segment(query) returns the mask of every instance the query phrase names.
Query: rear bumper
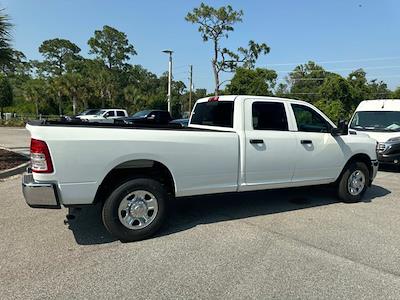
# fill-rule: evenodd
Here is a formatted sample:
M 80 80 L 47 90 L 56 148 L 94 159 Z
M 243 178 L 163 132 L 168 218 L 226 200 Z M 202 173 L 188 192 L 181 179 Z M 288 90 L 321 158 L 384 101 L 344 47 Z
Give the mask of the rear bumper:
M 54 183 L 46 183 L 38 182 L 34 181 L 33 176 L 29 169 L 23 176 L 22 181 L 22 189 L 25 200 L 28 205 L 33 208 L 50 208 L 57 209 L 61 208 L 56 186 Z

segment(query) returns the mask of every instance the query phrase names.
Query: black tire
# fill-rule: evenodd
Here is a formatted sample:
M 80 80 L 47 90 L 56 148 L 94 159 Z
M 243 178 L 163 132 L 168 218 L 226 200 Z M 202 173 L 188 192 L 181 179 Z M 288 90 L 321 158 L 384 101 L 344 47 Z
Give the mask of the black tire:
M 366 190 L 369 182 L 369 171 L 365 163 L 361 162 L 355 162 L 351 163 L 343 173 L 339 181 L 338 186 L 338 195 L 340 199 L 344 202 L 348 203 L 352 203 L 359 202 L 362 198 L 362 197 Z M 361 191 L 357 191 L 357 195 L 351 194 L 348 187 L 348 181 L 350 176 L 357 171 L 363 172 L 364 178 L 364 185 Z
M 138 179 L 134 179 L 124 183 L 115 189 L 107 199 L 104 204 L 102 211 L 102 218 L 104 225 L 111 235 L 121 240 L 126 242 L 142 240 L 153 236 L 161 227 L 165 218 L 167 201 L 168 196 L 166 191 L 162 185 L 157 181 L 145 178 Z M 139 190 L 148 191 L 155 196 L 158 206 L 158 210 L 152 222 L 145 227 L 140 229 L 131 229 L 126 227 L 121 221 L 119 215 L 119 207 L 121 203 L 126 197 L 128 195 Z

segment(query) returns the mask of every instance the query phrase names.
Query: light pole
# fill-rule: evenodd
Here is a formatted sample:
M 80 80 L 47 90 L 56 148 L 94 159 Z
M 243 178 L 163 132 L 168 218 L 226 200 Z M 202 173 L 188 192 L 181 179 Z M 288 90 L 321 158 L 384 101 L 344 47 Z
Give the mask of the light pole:
M 171 92 L 172 86 L 171 88 L 172 82 L 172 55 L 173 51 L 168 49 L 161 51 L 167 54 L 169 54 L 169 64 L 168 81 L 168 112 L 171 113 L 171 96 L 172 96 Z

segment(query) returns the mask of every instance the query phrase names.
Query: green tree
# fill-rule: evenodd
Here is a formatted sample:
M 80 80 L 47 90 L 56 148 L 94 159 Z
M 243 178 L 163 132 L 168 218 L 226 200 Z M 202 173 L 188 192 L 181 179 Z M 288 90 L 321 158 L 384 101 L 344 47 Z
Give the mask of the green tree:
M 187 97 L 184 97 L 184 93 L 186 88 L 186 85 L 181 81 L 172 81 L 172 96 L 171 111 L 172 109 L 171 115 L 175 118 L 179 118 L 181 117 L 181 113 L 185 108 L 186 101 Z
M 391 97 L 391 93 L 389 89 L 388 88 L 386 83 L 382 81 L 378 81 L 377 79 L 372 79 L 374 80 L 371 80 L 368 86 L 369 88 L 370 99 L 387 99 Z
M 346 119 L 350 116 L 346 113 L 342 102 L 338 100 L 329 100 L 321 99 L 316 102 L 315 105 L 318 108 L 328 116 L 332 121 L 336 122 L 339 120 Z
M 23 52 L 16 50 L 13 49 L 11 52 L 11 57 L 10 61 L 2 66 L 2 72 L 8 75 L 8 76 L 21 77 L 25 77 L 23 78 L 29 77 L 29 73 L 31 72 L 31 66 Z
M 29 79 L 24 83 L 23 88 L 23 94 L 24 96 L 26 101 L 34 103 L 36 116 L 39 116 L 40 111 L 39 106 L 40 108 L 40 103 L 42 100 L 46 92 L 46 84 L 44 80 L 45 79 Z
M 201 3 L 199 7 L 194 9 L 186 15 L 185 20 L 198 25 L 198 29 L 204 42 L 211 41 L 213 44 L 213 57 L 211 61 L 214 75 L 215 85 L 215 95 L 218 95 L 221 86 L 220 77 L 221 72 L 233 72 L 237 67 L 242 66 L 246 68 L 252 68 L 260 54 L 265 54 L 269 53 L 270 49 L 265 43 L 259 44 L 249 40 L 248 48 L 239 47 L 236 52 L 221 47 L 221 40 L 228 37 L 229 33 L 234 31 L 234 25 L 242 20 L 243 10 L 236 11 L 229 5 L 216 8 Z
M 127 81 L 126 71 L 130 66 L 126 63 L 132 56 L 137 54 L 137 53 L 133 45 L 129 43 L 129 41 L 125 33 L 121 32 L 116 29 L 109 26 L 105 25 L 102 30 L 96 30 L 93 37 L 88 40 L 88 44 L 90 48 L 89 53 L 95 55 L 98 62 L 102 62 L 104 68 L 97 63 L 96 68 L 99 69 L 99 75 L 92 77 L 96 80 L 92 81 L 98 87 L 98 91 L 102 100 L 102 104 L 105 104 L 106 98 L 110 104 L 114 107 L 118 97 L 123 98 L 123 88 L 128 84 Z M 101 82 L 101 88 L 99 85 Z
M 141 92 L 136 86 L 132 85 L 129 85 L 124 88 L 124 97 L 127 109 L 131 111 L 136 112 L 142 110 L 146 107 L 147 103 L 145 98 Z
M 355 107 L 354 108 L 353 88 L 347 80 L 338 75 L 331 75 L 325 79 L 324 83 L 320 86 L 319 91 L 319 100 L 314 103 L 317 107 L 325 113 L 333 120 L 336 122 L 339 119 L 348 118 L 352 113 Z
M 353 94 L 355 105 L 358 105 L 360 102 L 369 98 L 370 93 L 368 85 L 368 81 L 366 77 L 366 72 L 362 69 L 357 69 L 349 74 L 346 80 L 350 83 L 353 88 Z
M 1 9 L 0 12 L 0 66 L 3 66 L 8 64 L 12 59 L 11 37 L 11 33 L 12 25 L 10 22 L 10 18 L 6 13 L 5 15 L 4 9 Z
M 49 91 L 53 93 L 58 103 L 58 111 L 61 116 L 63 113 L 63 96 L 66 92 L 65 80 L 61 77 L 68 71 L 68 65 L 73 63 L 81 58 L 78 53 L 82 50 L 78 46 L 69 40 L 56 38 L 54 39 L 46 40 L 39 46 L 39 52 L 43 55 L 44 59 L 43 62 L 33 62 L 33 64 L 38 70 L 38 74 L 48 76 L 50 79 L 49 83 L 52 85 Z
M 199 88 L 195 90 L 193 99 L 198 99 L 206 97 L 207 93 L 207 90 L 203 88 Z
M 106 99 L 106 90 L 108 82 L 109 73 L 102 61 L 98 60 L 84 59 L 78 62 L 79 66 L 78 70 L 74 70 L 73 72 L 78 72 L 84 79 L 84 90 L 85 94 L 82 98 L 84 108 L 88 107 L 90 101 L 91 107 L 105 107 Z
M 4 107 L 9 106 L 12 104 L 13 100 L 13 92 L 12 87 L 8 79 L 5 75 L 0 75 L 0 101 L 1 115 L 0 113 L 1 119 L 3 115 L 3 111 Z
M 48 80 L 47 91 L 56 101 L 58 104 L 58 113 L 60 116 L 63 115 L 63 108 L 64 96 L 67 94 L 66 89 L 65 80 L 61 77 L 63 76 L 59 76 L 55 77 L 52 77 Z
M 104 63 L 110 70 L 115 68 L 120 69 L 124 66 L 126 61 L 130 59 L 130 56 L 136 55 L 137 53 L 133 45 L 129 43 L 128 39 L 125 33 L 121 32 L 114 28 L 109 26 L 105 25 L 102 30 L 96 30 L 93 37 L 88 40 L 88 44 L 90 48 L 90 54 L 94 54 L 97 58 L 102 60 Z
M 73 73 L 69 72 L 64 75 L 60 78 L 62 82 L 63 89 L 65 96 L 66 96 L 72 100 L 72 109 L 73 115 L 77 115 L 77 109 L 78 101 L 80 98 L 80 96 L 84 94 L 85 84 L 84 80 L 81 74 L 77 73 Z
M 287 84 L 282 82 L 280 83 L 279 83 L 275 91 L 275 96 L 280 97 L 288 97 L 289 93 L 289 89 Z
M 39 51 L 45 59 L 39 66 L 47 73 L 51 76 L 60 76 L 66 72 L 67 68 L 67 64 L 75 60 L 80 58 L 79 53 L 81 50 L 77 45 L 72 42 L 68 40 L 64 39 L 55 38 L 55 39 L 46 40 L 39 46 Z
M 303 100 L 313 103 L 319 98 L 319 90 L 325 79 L 329 74 L 329 73 L 324 70 L 325 69 L 314 62 L 310 61 L 308 63 L 301 65 L 296 66 L 292 72 L 288 76 L 287 80 L 290 86 L 290 93 L 292 97 Z
M 382 81 L 379 81 L 376 79 L 368 81 L 366 77 L 366 73 L 363 69 L 359 69 L 354 71 L 349 74 L 347 79 L 354 89 L 354 106 L 358 105 L 361 101 L 369 99 L 385 99 L 391 97 L 391 91 L 387 88 L 387 84 Z
M 320 97 L 328 102 L 337 100 L 342 103 L 345 113 L 349 116 L 355 108 L 353 94 L 353 88 L 347 80 L 338 75 L 332 76 L 325 79 L 324 83 L 321 85 L 319 95 L 320 93 Z
M 14 99 L 16 104 L 23 102 L 22 87 L 25 82 L 31 77 L 31 65 L 22 52 L 16 50 L 12 50 L 12 59 L 8 63 L 3 65 L 1 69 L 3 74 L 7 76 L 13 88 Z
M 275 71 L 261 68 L 257 68 L 253 70 L 244 68 L 237 68 L 235 74 L 230 83 L 226 88 L 227 93 L 231 94 L 262 95 L 272 95 L 273 93 L 272 89 L 274 88 L 276 82 L 277 74 Z
M 398 87 L 394 90 L 396 91 L 393 91 L 392 96 L 393 99 L 400 99 L 400 87 Z

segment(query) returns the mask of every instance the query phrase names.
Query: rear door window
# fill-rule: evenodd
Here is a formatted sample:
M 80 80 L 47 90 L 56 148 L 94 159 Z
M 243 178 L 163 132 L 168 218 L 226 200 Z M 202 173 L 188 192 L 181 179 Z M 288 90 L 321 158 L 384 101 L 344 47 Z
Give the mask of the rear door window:
M 167 112 L 160 112 L 160 122 L 164 123 L 168 123 L 171 119 L 169 113 Z
M 234 101 L 211 101 L 205 102 L 197 103 L 191 119 L 191 124 L 203 125 L 212 126 L 229 127 L 233 128 L 233 123 Z
M 253 130 L 267 130 L 288 131 L 288 125 L 286 111 L 283 103 L 275 102 L 254 102 L 252 105 L 252 114 Z
M 122 111 L 117 111 L 117 116 L 125 116 L 125 113 Z

